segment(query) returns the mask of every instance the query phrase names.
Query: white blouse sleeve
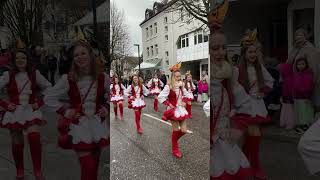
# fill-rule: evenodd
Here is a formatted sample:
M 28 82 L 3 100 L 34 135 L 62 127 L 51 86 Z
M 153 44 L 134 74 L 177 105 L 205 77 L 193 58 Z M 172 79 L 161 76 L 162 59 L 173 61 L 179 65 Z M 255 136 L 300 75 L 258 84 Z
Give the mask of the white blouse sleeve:
M 153 79 L 152 79 L 148 81 L 147 85 L 150 89 L 151 88 Z
M 44 91 L 49 88 L 53 86 L 52 85 L 38 70 L 36 70 L 36 82 L 39 87 Z
M 265 82 L 264 82 L 266 86 L 270 87 L 268 88 L 273 88 L 274 79 L 272 77 L 265 67 L 262 65 L 261 64 L 262 68 L 262 71 Z
M 150 92 L 149 91 L 143 84 L 142 87 L 144 96 L 148 96 Z
M 165 102 L 168 98 L 168 96 L 170 92 L 170 90 L 169 85 L 165 85 L 164 89 L 162 90 L 158 96 L 158 99 L 160 103 L 161 103 Z
M 131 96 L 131 91 L 132 85 L 129 85 L 127 89 L 124 90 L 124 95 L 127 97 Z
M 9 73 L 7 70 L 6 73 L 5 71 L 1 77 L 0 75 L 0 90 L 4 88 L 9 82 Z
M 121 83 L 121 87 L 124 91 L 126 89 L 124 85 L 122 84 Z
M 164 83 L 159 79 L 160 85 L 162 87 L 164 87 Z
M 203 109 L 207 117 L 211 116 L 210 115 L 210 99 L 204 104 Z
M 113 86 L 113 84 L 110 85 L 110 90 L 112 90 Z
M 59 81 L 52 87 L 47 89 L 43 94 L 45 95 L 44 100 L 45 104 L 50 107 L 54 109 L 55 111 L 57 110 L 64 105 L 60 100 L 61 99 L 67 96 L 68 98 L 69 85 L 67 77 L 67 75 L 63 75 Z

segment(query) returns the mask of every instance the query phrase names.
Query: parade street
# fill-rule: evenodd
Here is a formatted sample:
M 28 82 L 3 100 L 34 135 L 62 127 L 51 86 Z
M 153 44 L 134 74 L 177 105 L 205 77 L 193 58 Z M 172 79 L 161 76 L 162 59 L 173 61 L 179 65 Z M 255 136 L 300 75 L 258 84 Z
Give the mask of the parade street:
M 179 179 L 192 180 L 205 180 L 209 179 L 209 159 L 210 155 L 209 138 L 209 118 L 206 117 L 201 105 L 197 103 L 192 106 L 193 118 L 187 120 L 189 133 L 184 136 L 179 140 L 180 150 L 183 156 L 181 159 L 176 159 L 171 153 L 171 135 L 172 129 L 169 123 L 164 122 L 160 119 L 166 106 L 159 105 L 160 112 L 155 112 L 153 108 L 153 99 L 149 98 L 145 98 L 147 107 L 142 110 L 141 123 L 143 131 L 142 135 L 137 135 L 133 110 L 127 108 L 127 104 L 125 101 L 124 121 L 114 120 L 113 106 L 110 107 L 111 117 L 110 121 L 111 135 L 111 152 L 110 156 L 111 162 L 111 180 L 118 180 L 175 180 Z
M 49 112 L 46 110 L 43 111 L 44 115 L 48 122 L 47 126 L 46 126 L 41 130 L 43 149 L 43 172 L 46 180 L 76 180 L 80 179 L 80 166 L 76 154 L 72 151 L 68 150 L 64 150 L 58 147 L 57 146 L 57 138 L 58 134 L 57 129 L 57 117 L 55 113 Z M 1 180 L 11 180 L 15 179 L 15 165 L 11 153 L 11 142 L 8 130 L 6 129 L 0 129 L 0 168 Z M 24 154 L 25 170 L 25 180 L 34 180 L 33 172 L 28 143 L 25 138 Z M 101 155 L 101 159 L 99 173 L 99 180 L 108 180 L 109 174 L 109 166 L 107 162 L 109 150 L 105 150 Z

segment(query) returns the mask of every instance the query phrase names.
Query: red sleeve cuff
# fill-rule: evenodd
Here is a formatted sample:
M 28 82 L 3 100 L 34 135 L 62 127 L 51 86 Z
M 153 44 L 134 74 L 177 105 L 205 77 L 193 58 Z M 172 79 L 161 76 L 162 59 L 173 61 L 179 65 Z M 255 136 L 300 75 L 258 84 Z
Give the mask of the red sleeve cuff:
M 7 101 L 1 100 L 0 101 L 0 107 L 5 108 L 3 109 L 8 110 L 9 103 Z
M 264 92 L 264 95 L 267 95 L 270 91 L 271 93 L 272 88 L 268 87 L 269 86 L 264 86 L 261 90 L 263 94 Z
M 36 103 L 37 103 L 38 107 L 42 107 L 44 104 L 43 98 L 39 98 Z
M 167 100 L 163 102 L 164 105 L 169 106 L 170 106 L 170 102 Z

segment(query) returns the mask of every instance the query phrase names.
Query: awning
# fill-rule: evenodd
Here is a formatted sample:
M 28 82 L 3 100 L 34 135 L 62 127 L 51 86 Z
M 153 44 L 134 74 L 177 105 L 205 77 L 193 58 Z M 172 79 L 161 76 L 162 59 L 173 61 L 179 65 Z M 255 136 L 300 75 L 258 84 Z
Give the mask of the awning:
M 151 69 L 156 68 L 156 66 L 160 63 L 161 59 L 155 58 L 157 59 L 146 60 L 148 61 L 143 61 L 140 65 L 140 69 Z M 136 70 L 137 70 L 139 69 L 139 65 L 134 68 Z

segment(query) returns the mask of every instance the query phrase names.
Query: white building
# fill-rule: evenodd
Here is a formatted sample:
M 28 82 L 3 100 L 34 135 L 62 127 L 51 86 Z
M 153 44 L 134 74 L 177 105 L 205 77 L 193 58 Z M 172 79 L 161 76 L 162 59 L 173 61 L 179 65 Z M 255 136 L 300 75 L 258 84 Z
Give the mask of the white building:
M 199 28 L 205 26 L 201 22 L 196 20 L 192 22 L 188 23 L 183 22 L 183 18 L 186 16 L 190 16 L 186 12 L 172 11 L 168 10 L 172 3 L 161 3 L 155 2 L 152 9 L 146 9 L 145 14 L 145 20 L 139 25 L 142 29 L 142 39 L 143 61 L 140 67 L 148 73 L 161 68 L 166 71 L 167 76 L 169 72 L 168 68 L 178 62 L 182 62 L 182 73 L 184 74 L 187 70 L 191 70 L 194 79 L 199 79 L 202 70 L 208 70 L 208 36 L 206 32 Z

